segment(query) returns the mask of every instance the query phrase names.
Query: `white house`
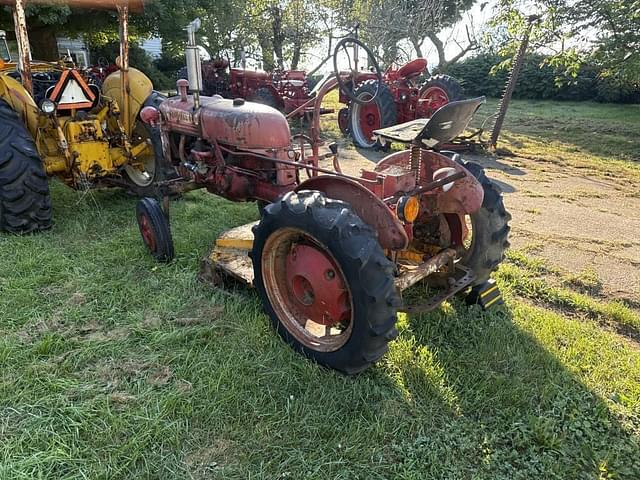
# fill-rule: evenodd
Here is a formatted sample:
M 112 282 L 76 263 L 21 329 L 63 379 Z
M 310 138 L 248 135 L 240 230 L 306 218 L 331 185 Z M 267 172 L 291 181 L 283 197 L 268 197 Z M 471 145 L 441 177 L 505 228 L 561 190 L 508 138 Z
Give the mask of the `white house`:
M 90 65 L 98 59 L 91 59 L 85 41 L 81 38 L 73 39 L 60 36 L 57 40 L 57 46 L 61 58 L 65 56 L 71 56 L 78 67 L 84 67 Z M 160 38 L 154 37 L 141 42 L 141 48 L 146 51 L 148 55 L 154 59 L 159 58 L 162 54 L 162 42 Z M 5 32 L 0 30 L 0 58 L 2 55 L 3 46 L 8 43 L 9 54 L 13 59 L 17 59 L 17 45 L 15 41 L 5 41 Z

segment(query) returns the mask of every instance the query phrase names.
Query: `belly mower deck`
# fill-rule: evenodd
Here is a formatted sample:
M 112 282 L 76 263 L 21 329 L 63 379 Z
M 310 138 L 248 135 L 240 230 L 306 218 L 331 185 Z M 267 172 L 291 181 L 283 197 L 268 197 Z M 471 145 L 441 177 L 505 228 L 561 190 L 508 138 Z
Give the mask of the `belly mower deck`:
M 476 277 L 473 272 L 454 261 L 456 253 L 454 249 L 445 249 L 424 263 L 400 262 L 399 273 L 395 280 L 396 287 L 401 291 L 406 290 L 427 277 L 432 276 L 436 277 L 443 288 L 426 301 L 416 304 L 403 305 L 398 311 L 410 313 L 424 313 L 433 310 L 446 300 L 461 292 L 467 290 Z M 249 287 L 253 287 L 254 273 L 252 261 L 249 255 L 253 245 L 253 237 L 252 228 L 259 222 L 253 222 L 226 231 L 217 239 L 211 252 L 201 261 L 200 280 L 218 287 L 222 286 L 230 280 L 234 280 Z M 478 304 L 485 309 L 503 302 L 496 284 L 491 281 L 473 288 L 467 297 L 467 303 Z

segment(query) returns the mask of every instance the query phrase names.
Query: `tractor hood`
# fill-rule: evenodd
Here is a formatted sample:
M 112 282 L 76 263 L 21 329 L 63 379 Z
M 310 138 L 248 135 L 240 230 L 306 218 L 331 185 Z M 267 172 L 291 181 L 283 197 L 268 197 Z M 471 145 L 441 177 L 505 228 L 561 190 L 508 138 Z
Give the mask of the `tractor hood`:
M 213 141 L 245 149 L 287 148 L 290 144 L 290 130 L 287 120 L 278 110 L 262 104 L 247 102 L 242 99 L 229 100 L 216 95 L 212 97 L 200 97 L 201 106 L 197 111 L 193 110 L 193 98 L 189 95 L 185 102 L 180 96 L 173 97 L 162 103 L 160 110 L 164 120 L 169 126 L 172 131 L 200 137 L 208 141 Z

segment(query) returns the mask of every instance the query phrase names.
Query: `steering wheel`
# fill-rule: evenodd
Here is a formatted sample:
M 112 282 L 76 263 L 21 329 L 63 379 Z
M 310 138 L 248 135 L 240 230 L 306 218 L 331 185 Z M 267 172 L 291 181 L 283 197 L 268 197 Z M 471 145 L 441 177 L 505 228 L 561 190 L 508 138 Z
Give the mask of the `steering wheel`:
M 107 59 L 104 57 L 99 57 L 97 62 L 97 66 L 105 69 L 109 67 L 109 63 Z
M 363 105 L 373 102 L 379 93 L 382 82 L 382 72 L 373 52 L 366 45 L 356 38 L 346 37 L 339 41 L 335 48 L 333 56 L 333 61 L 334 71 L 339 88 L 350 100 L 358 104 Z M 355 95 L 356 79 L 359 72 L 355 69 L 355 65 L 351 64 L 351 59 L 348 48 L 353 46 L 357 46 L 363 49 L 367 53 L 369 62 L 373 66 L 373 70 L 377 78 L 376 89 L 375 93 L 367 100 L 359 98 Z M 345 52 L 349 61 L 350 81 L 345 81 L 338 69 L 338 56 L 341 51 Z

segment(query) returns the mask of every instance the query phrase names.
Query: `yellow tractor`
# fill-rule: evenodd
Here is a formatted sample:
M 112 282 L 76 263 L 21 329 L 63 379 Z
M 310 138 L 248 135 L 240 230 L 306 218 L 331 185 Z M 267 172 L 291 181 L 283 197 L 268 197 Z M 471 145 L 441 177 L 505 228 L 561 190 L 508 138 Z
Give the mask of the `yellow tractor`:
M 164 172 L 162 165 L 157 163 L 161 156 L 154 153 L 161 150 L 159 131 L 139 121 L 139 113 L 144 106 L 157 106 L 165 98 L 153 90 L 152 82 L 141 72 L 128 66 L 128 28 L 129 12 L 142 10 L 142 1 L 106 0 L 28 0 L 32 3 L 63 3 L 72 7 L 109 9 L 118 11 L 120 26 L 120 56 L 117 62 L 119 70 L 108 76 L 100 87 L 88 81 L 81 71 L 66 63 L 32 62 L 24 9 L 24 0 L 0 0 L 0 4 L 9 5 L 12 9 L 19 55 L 13 63 L 4 38 L 0 39 L 0 230 L 16 233 L 28 233 L 48 229 L 52 223 L 48 177 L 57 177 L 71 188 L 85 190 L 91 188 L 120 186 L 140 195 L 149 194 Z

